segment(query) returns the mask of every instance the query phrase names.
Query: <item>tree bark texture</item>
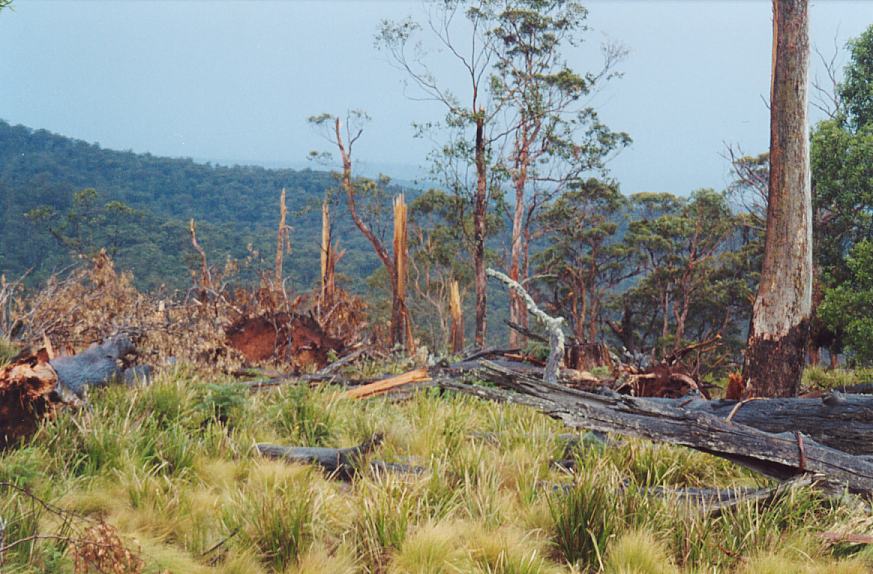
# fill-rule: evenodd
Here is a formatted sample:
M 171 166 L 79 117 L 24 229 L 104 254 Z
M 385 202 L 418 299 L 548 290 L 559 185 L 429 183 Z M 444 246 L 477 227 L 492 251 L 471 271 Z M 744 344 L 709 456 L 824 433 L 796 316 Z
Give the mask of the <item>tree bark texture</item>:
M 476 303 L 476 317 L 475 342 L 478 347 L 484 348 L 486 343 L 487 317 L 486 301 L 487 281 L 485 262 L 485 249 L 487 202 L 487 177 L 485 139 L 485 123 L 484 110 L 479 110 L 476 119 L 475 152 L 475 161 L 477 177 L 477 185 L 474 203 L 474 260 Z
M 452 280 L 450 284 L 449 295 L 449 303 L 451 319 L 450 340 L 450 347 L 453 353 L 457 354 L 462 352 L 464 347 L 464 328 L 463 313 L 459 285 L 457 280 Z
M 801 432 L 767 432 L 739 422 L 732 418 L 719 416 L 688 407 L 687 400 L 680 402 L 638 398 L 611 393 L 599 394 L 571 389 L 518 374 L 484 361 L 479 376 L 496 384 L 499 388 L 464 385 L 448 380 L 437 380 L 441 387 L 493 400 L 524 404 L 562 421 L 568 426 L 643 438 L 689 447 L 727 459 L 778 479 L 786 479 L 809 473 L 822 477 L 828 481 L 846 486 L 850 491 L 869 494 L 873 491 L 873 464 L 869 457 L 857 456 L 830 447 Z M 733 415 L 739 417 L 742 407 Z
M 807 98 L 809 46 L 808 33 L 808 0 L 773 0 L 773 26 L 774 48 L 770 106 L 771 114 L 770 169 L 765 251 L 759 288 L 754 305 L 745 364 L 746 389 L 752 396 L 793 396 L 798 393 L 804 362 L 812 305 L 812 222 L 810 166 L 807 126 Z

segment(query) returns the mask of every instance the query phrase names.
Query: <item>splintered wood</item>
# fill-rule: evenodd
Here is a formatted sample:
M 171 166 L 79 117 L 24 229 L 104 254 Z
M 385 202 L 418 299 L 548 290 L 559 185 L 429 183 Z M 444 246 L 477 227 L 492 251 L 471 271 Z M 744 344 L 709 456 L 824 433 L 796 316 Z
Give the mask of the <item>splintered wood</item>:
M 449 301 L 451 320 L 450 345 L 453 353 L 458 354 L 462 352 L 464 347 L 464 328 L 460 293 L 458 281 L 453 279 L 450 284 L 449 297 Z
M 415 353 L 415 344 L 412 331 L 412 327 L 406 303 L 407 263 L 408 245 L 407 216 L 407 207 L 403 194 L 399 194 L 393 201 L 394 220 L 393 237 L 394 263 L 394 287 L 392 311 L 392 343 L 397 344 L 403 344 L 410 353 Z
M 368 398 L 386 393 L 396 388 L 415 383 L 429 382 L 431 379 L 427 369 L 420 368 L 372 383 L 360 386 L 345 392 L 343 396 L 347 398 L 358 399 Z

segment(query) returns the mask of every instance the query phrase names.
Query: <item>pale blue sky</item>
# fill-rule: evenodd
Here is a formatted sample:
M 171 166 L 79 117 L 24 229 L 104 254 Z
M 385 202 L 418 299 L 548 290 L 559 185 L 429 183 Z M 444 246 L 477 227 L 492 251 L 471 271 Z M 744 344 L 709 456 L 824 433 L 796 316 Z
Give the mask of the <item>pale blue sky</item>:
M 172 2 L 100 2 L 15 0 L 14 9 L 0 14 L 0 119 L 46 129 L 108 147 L 207 160 L 301 166 L 309 150 L 323 145 L 304 118 L 323 111 L 341 112 L 348 108 L 365 108 L 374 119 L 356 151 L 371 166 L 406 178 L 424 162 L 431 143 L 413 139 L 412 122 L 439 118 L 440 108 L 404 96 L 402 77 L 373 47 L 373 37 L 380 19 L 421 15 L 421 3 L 400 1 Z M 698 187 L 723 187 L 726 182 L 725 142 L 739 144 L 748 152 L 765 151 L 768 141 L 768 115 L 764 100 L 769 90 L 771 28 L 770 1 L 600 1 L 589 2 L 589 46 L 568 55 L 579 70 L 589 69 L 594 46 L 607 37 L 622 42 L 631 52 L 621 67 L 624 75 L 594 99 L 609 126 L 629 132 L 636 142 L 611 164 L 624 192 L 665 191 L 684 194 Z M 841 45 L 873 23 L 873 2 L 816 1 L 811 4 L 812 44 L 831 55 L 835 36 Z M 459 81 L 455 69 L 436 63 L 436 70 L 451 84 Z

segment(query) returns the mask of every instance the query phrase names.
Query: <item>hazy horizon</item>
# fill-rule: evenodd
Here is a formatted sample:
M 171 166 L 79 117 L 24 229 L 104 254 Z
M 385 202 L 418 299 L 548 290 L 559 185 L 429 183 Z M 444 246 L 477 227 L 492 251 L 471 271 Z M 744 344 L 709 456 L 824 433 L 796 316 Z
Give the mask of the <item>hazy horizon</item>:
M 219 163 L 240 163 L 305 168 L 307 152 L 326 145 L 306 124 L 305 117 L 325 111 L 342 114 L 349 108 L 365 108 L 373 118 L 356 151 L 365 171 L 383 171 L 399 179 L 409 179 L 422 170 L 433 143 L 413 138 L 412 122 L 440 119 L 440 107 L 412 100 L 404 93 L 403 78 L 372 45 L 379 20 L 421 15 L 420 2 L 354 2 L 46 2 L 18 0 L 0 19 L 0 119 L 114 148 Z M 634 144 L 610 164 L 624 192 L 661 191 L 684 194 L 701 187 L 723 188 L 727 182 L 726 143 L 738 145 L 751 154 L 767 150 L 769 124 L 766 100 L 769 89 L 771 34 L 770 2 L 594 2 L 588 2 L 590 31 L 582 48 L 567 55 L 580 72 L 596 68 L 595 47 L 606 38 L 623 43 L 630 53 L 621 66 L 624 76 L 608 85 L 592 102 L 612 129 L 628 131 Z M 836 38 L 840 48 L 873 22 L 873 2 L 812 2 L 810 21 L 812 45 L 830 57 Z M 452 86 L 458 70 L 437 62 L 436 70 Z M 823 77 L 821 64 L 813 53 L 811 75 Z M 823 116 L 812 108 L 813 122 Z M 847 61 L 844 49 L 837 61 Z

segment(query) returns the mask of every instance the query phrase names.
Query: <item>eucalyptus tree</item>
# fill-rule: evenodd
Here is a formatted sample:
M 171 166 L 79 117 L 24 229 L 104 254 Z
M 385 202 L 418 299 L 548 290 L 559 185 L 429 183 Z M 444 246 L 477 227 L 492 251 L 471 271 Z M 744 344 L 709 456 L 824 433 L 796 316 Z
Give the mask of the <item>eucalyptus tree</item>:
M 609 131 L 585 100 L 602 82 L 614 76 L 613 68 L 624 52 L 615 46 L 606 47 L 604 65 L 596 72 L 581 74 L 568 67 L 563 50 L 578 47 L 586 30 L 587 11 L 578 0 L 445 0 L 433 3 L 425 27 L 411 20 L 383 24 L 377 40 L 394 62 L 422 91 L 424 98 L 442 102 L 448 111 L 443 127 L 451 127 L 449 141 L 435 153 L 434 166 L 450 191 L 468 198 L 473 220 L 472 249 L 476 289 L 476 344 L 485 344 L 485 241 L 488 231 L 488 207 L 502 199 L 502 186 L 509 182 L 513 190 L 510 277 L 522 281 L 528 274 L 530 245 L 538 211 L 588 171 L 602 170 L 608 153 L 630 142 L 626 134 Z M 449 92 L 431 72 L 421 42 L 421 32 L 428 31 L 458 63 L 466 78 L 467 96 L 464 100 Z M 510 319 L 525 324 L 527 313 L 518 295 L 511 294 Z M 475 166 L 475 189 L 466 180 L 467 166 Z
M 626 223 L 626 200 L 615 184 L 592 178 L 576 182 L 544 211 L 541 218 L 547 246 L 534 257 L 540 282 L 548 288 L 550 305 L 556 314 L 568 318 L 575 338 L 581 345 L 602 342 L 601 328 L 608 299 L 612 293 L 622 282 L 638 273 L 639 268 L 634 261 L 634 251 L 620 240 L 618 233 Z
M 587 173 L 596 172 L 603 176 L 607 155 L 630 142 L 627 134 L 609 131 L 586 100 L 605 81 L 615 76 L 614 66 L 625 55 L 622 47 L 612 44 L 603 45 L 603 62 L 596 72 L 581 73 L 571 68 L 566 60 L 565 50 L 579 48 L 586 30 L 587 9 L 580 2 L 573 0 L 509 0 L 495 4 L 493 15 L 494 20 L 490 34 L 494 37 L 495 68 L 491 83 L 492 92 L 505 110 L 503 125 L 508 139 L 505 156 L 498 159 L 510 179 L 512 190 L 512 228 L 509 267 L 509 277 L 522 283 L 529 275 L 529 251 L 538 212 Z M 527 311 L 521 297 L 513 291 L 510 295 L 510 320 L 523 326 L 527 325 Z M 510 345 L 518 344 L 518 334 L 513 330 L 510 334 Z
M 797 394 L 804 365 L 812 306 L 813 270 L 811 185 L 807 121 L 809 43 L 808 32 L 808 0 L 773 0 L 773 63 L 770 104 L 771 125 L 769 185 L 765 248 L 760 280 L 752 317 L 744 368 L 748 393 L 760 396 L 789 396 Z
M 646 343 L 655 357 L 675 351 L 687 344 L 689 331 L 696 339 L 709 338 L 728 331 L 740 314 L 735 302 L 744 303 L 749 292 L 745 278 L 749 271 L 747 262 L 732 245 L 737 239 L 740 220 L 732 213 L 725 194 L 706 189 L 694 191 L 688 199 L 668 194 L 638 193 L 631 197 L 631 218 L 624 239 L 625 244 L 634 253 L 643 274 L 639 282 L 623 295 L 624 314 L 637 314 L 637 336 L 622 333 L 625 337 Z

